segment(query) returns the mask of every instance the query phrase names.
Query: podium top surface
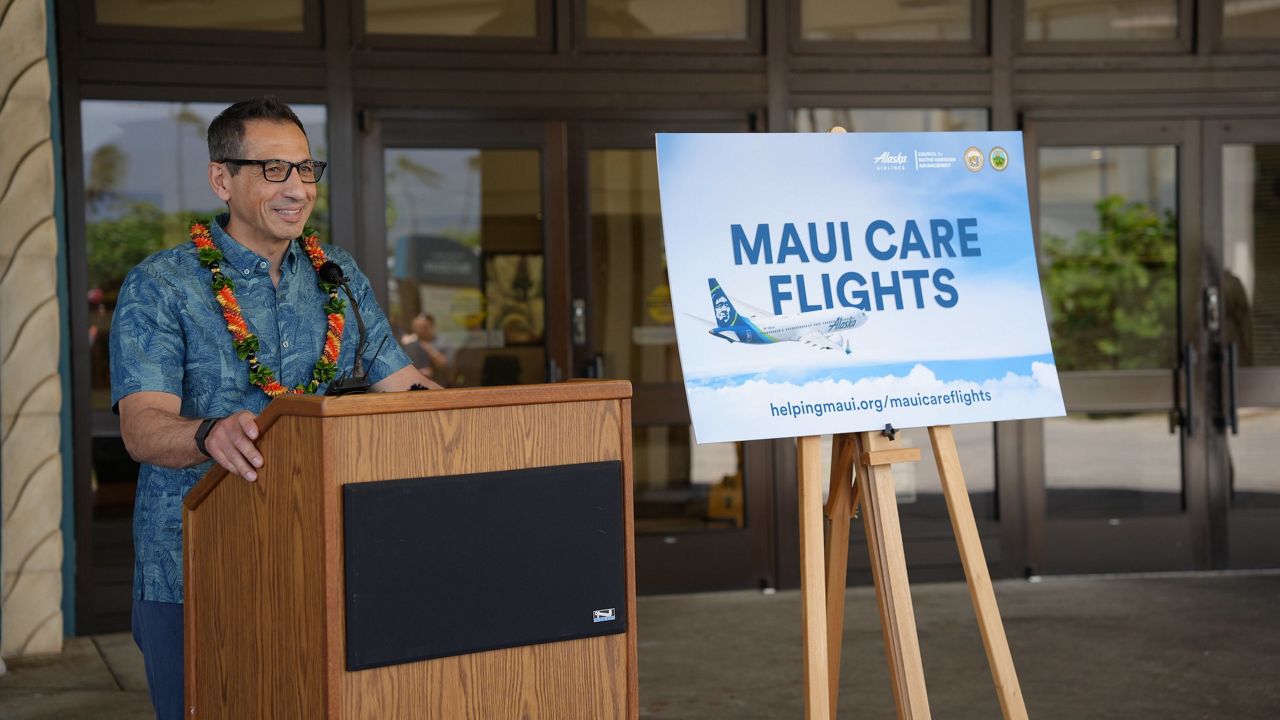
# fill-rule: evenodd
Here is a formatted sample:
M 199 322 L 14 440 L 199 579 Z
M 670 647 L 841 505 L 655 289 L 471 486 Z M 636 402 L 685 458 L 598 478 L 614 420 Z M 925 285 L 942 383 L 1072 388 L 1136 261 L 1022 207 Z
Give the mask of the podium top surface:
M 338 397 L 287 395 L 272 400 L 256 420 L 260 439 L 279 418 L 293 416 L 325 418 L 396 413 L 428 412 L 459 409 L 616 400 L 632 397 L 631 382 L 623 380 L 583 381 L 561 383 L 361 394 Z M 185 497 L 184 504 L 193 511 L 228 472 L 217 464 L 206 475 Z

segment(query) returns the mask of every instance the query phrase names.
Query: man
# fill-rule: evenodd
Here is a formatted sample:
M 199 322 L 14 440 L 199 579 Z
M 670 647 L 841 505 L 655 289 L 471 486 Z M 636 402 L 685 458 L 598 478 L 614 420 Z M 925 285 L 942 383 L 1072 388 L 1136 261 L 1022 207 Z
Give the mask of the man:
M 434 316 L 428 313 L 419 313 L 411 322 L 411 333 L 401 337 L 401 344 L 407 355 L 413 363 L 424 376 L 431 378 L 443 385 L 451 382 L 451 351 L 436 332 Z
M 305 130 L 291 108 L 270 97 L 233 104 L 214 119 L 208 130 L 210 187 L 229 209 L 206 227 L 194 226 L 191 240 L 147 258 L 129 273 L 120 291 L 111 331 L 111 373 L 113 404 L 120 417 L 123 440 L 131 456 L 141 464 L 134 518 L 135 565 L 133 623 L 135 639 L 142 651 L 153 703 L 159 718 L 183 718 L 183 601 L 181 505 L 184 496 L 215 462 L 251 483 L 265 462 L 255 445 L 259 432 L 254 420 L 274 394 L 294 391 L 323 392 L 331 379 L 353 368 L 356 338 L 353 306 L 339 302 L 318 284 L 317 260 L 333 260 L 349 275 L 368 330 L 368 348 L 383 348 L 365 362 L 368 378 L 375 391 L 405 390 L 416 384 L 438 387 L 415 369 L 391 335 L 388 322 L 376 303 L 367 279 L 344 250 L 302 238 L 326 164 L 313 160 Z M 326 343 L 330 330 L 341 339 Z

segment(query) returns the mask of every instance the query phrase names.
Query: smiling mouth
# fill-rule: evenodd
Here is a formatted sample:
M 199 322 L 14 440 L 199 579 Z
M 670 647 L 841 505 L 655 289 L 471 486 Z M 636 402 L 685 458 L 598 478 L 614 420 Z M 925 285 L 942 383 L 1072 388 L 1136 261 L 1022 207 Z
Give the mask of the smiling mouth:
M 301 218 L 303 212 L 303 208 L 299 207 L 297 208 L 278 208 L 274 209 L 274 212 L 286 220 L 295 220 Z

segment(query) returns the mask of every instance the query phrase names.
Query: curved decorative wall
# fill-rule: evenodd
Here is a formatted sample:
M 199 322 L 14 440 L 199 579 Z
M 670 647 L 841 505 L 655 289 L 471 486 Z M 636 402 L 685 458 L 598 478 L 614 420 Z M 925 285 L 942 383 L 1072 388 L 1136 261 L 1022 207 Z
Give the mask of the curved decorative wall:
M 60 443 L 61 379 L 58 370 L 61 319 L 57 289 L 58 238 L 54 213 L 55 185 L 50 113 L 51 81 L 47 50 L 46 0 L 0 0 L 0 464 L 0 577 L 0 656 L 60 652 L 64 625 L 61 611 L 63 540 L 60 527 L 63 477 Z

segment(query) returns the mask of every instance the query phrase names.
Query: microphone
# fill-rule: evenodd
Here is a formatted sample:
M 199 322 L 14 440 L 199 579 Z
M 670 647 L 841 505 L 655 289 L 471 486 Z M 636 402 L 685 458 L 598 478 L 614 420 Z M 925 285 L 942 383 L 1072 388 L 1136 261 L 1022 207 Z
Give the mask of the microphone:
M 319 279 L 327 284 L 340 286 L 352 304 L 358 328 L 358 338 L 353 371 L 351 375 L 332 381 L 326 390 L 326 395 L 333 396 L 368 392 L 370 387 L 363 366 L 363 354 L 367 340 L 365 327 L 358 302 L 349 288 L 349 280 L 340 266 L 331 260 L 326 260 L 317 270 Z

